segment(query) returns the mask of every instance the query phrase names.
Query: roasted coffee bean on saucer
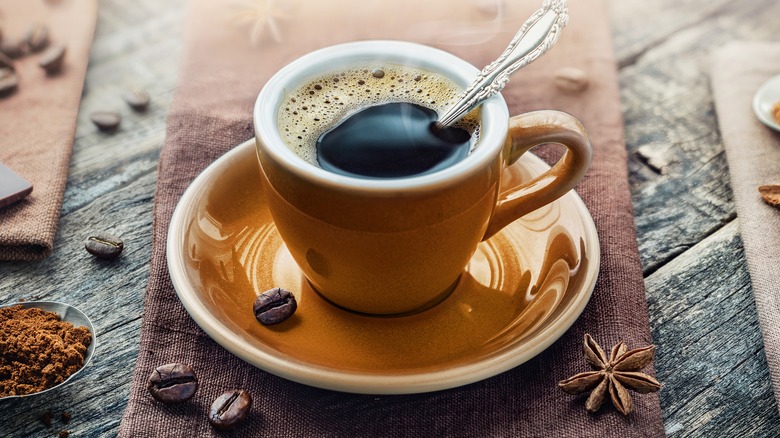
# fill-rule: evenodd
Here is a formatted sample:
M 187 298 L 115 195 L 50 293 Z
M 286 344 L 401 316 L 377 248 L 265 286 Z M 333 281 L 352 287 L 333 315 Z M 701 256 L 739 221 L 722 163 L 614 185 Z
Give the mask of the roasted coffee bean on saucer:
M 123 240 L 115 236 L 104 233 L 89 236 L 85 242 L 85 247 L 88 252 L 96 257 L 103 259 L 115 259 L 120 255 L 123 249 Z
M 292 293 L 284 289 L 277 287 L 264 292 L 257 297 L 253 306 L 253 312 L 257 320 L 265 325 L 277 324 L 289 318 L 297 310 L 297 301 Z
M 198 381 L 193 369 L 189 365 L 178 363 L 170 363 L 158 367 L 153 371 L 148 380 L 147 384 L 147 388 L 153 398 L 158 401 L 165 404 L 172 404 L 184 402 L 192 398 L 199 387 Z
M 132 90 L 125 92 L 122 97 L 131 108 L 136 111 L 141 112 L 146 110 L 150 102 L 150 97 L 149 93 L 144 90 L 140 89 L 132 89 Z
M 107 132 L 112 132 L 116 130 L 121 122 L 121 117 L 118 113 L 109 111 L 98 111 L 91 114 L 90 118 L 93 123 L 102 131 Z
M 65 46 L 60 45 L 56 45 L 51 47 L 42 54 L 39 60 L 39 66 L 45 70 L 48 75 L 53 75 L 59 72 L 62 68 L 66 51 Z
M 229 430 L 233 429 L 247 416 L 251 409 L 252 399 L 249 393 L 244 390 L 232 390 L 224 393 L 217 398 L 211 405 L 208 418 L 211 425 L 215 428 L 221 430 Z

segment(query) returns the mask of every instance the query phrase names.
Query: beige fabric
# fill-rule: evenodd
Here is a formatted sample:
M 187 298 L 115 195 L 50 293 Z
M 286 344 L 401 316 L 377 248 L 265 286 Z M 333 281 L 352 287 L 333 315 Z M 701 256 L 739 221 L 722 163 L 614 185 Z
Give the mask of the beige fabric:
M 15 61 L 15 66 L 19 79 L 18 91 L 0 100 L 0 161 L 33 184 L 33 192 L 24 200 L 0 210 L 0 260 L 31 260 L 46 257 L 52 250 L 65 186 L 72 147 L 76 120 L 96 18 L 97 4 L 95 0 L 71 0 L 51 3 L 40 0 L 0 0 L 0 9 L 3 15 L 3 33 L 7 36 L 22 36 L 32 22 L 40 22 L 49 26 L 51 41 L 67 46 L 63 71 L 55 76 L 47 76 L 38 65 L 39 54 L 31 54 Z
M 729 166 L 734 197 L 761 329 L 764 341 L 765 352 L 776 399 L 780 405 L 780 277 L 777 272 L 780 265 L 780 209 L 767 205 L 762 200 L 756 187 L 767 184 L 780 184 L 780 133 L 773 131 L 761 123 L 755 116 L 752 109 L 752 101 L 754 94 L 763 83 L 771 77 L 780 74 L 780 43 L 735 42 L 717 51 L 713 56 L 712 82 L 718 119 Z

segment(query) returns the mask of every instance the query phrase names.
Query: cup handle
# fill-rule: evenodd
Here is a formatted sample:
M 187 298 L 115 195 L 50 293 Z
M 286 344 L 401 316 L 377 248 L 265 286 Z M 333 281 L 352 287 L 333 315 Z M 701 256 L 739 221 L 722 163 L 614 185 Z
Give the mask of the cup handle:
M 505 161 L 505 168 L 514 163 L 522 154 L 538 145 L 552 143 L 563 145 L 567 150 L 554 166 L 546 172 L 529 181 L 507 190 L 499 194 L 495 209 L 482 240 L 486 240 L 515 220 L 559 198 L 581 181 L 588 169 L 592 158 L 592 147 L 588 136 L 581 123 L 574 117 L 564 112 L 549 110 L 542 110 L 523 114 L 512 117 L 509 122 L 508 156 Z

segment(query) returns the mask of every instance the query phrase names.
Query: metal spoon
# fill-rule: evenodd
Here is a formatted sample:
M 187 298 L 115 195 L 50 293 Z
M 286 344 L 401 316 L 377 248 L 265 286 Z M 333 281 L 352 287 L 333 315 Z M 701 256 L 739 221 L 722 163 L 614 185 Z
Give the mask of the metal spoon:
M 54 301 L 30 301 L 28 302 L 23 302 L 0 305 L 0 308 L 5 308 L 17 305 L 21 305 L 25 308 L 37 308 L 46 311 L 53 312 L 59 315 L 62 321 L 71 322 L 75 327 L 84 326 L 89 330 L 92 335 L 92 341 L 87 350 L 82 367 L 71 375 L 64 381 L 52 387 L 36 393 L 21 395 L 16 395 L 0 397 L 0 401 L 18 398 L 22 398 L 36 396 L 58 388 L 74 380 L 84 369 L 91 360 L 96 344 L 96 340 L 94 326 L 87 316 L 77 308 L 68 304 Z
M 440 117 L 436 125 L 440 129 L 451 125 L 463 117 L 487 99 L 502 90 L 509 80 L 509 76 L 519 69 L 527 65 L 549 50 L 557 42 L 561 31 L 568 21 L 568 12 L 566 0 L 545 0 L 541 9 L 537 10 L 523 25 L 513 38 L 500 57 L 484 68 L 464 93 L 460 100 Z

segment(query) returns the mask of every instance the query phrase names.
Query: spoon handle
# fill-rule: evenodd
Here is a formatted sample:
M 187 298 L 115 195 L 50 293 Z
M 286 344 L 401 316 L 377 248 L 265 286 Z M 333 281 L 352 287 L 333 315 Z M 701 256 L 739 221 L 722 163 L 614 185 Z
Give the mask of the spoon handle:
M 509 80 L 509 76 L 519 69 L 527 65 L 549 50 L 557 42 L 561 31 L 568 21 L 568 10 L 566 0 L 545 0 L 541 9 L 537 10 L 521 27 L 499 58 L 492 62 L 481 71 L 475 80 L 466 90 L 460 100 L 443 114 L 437 123 L 438 127 L 446 127 L 451 125 L 487 99 L 502 90 Z

